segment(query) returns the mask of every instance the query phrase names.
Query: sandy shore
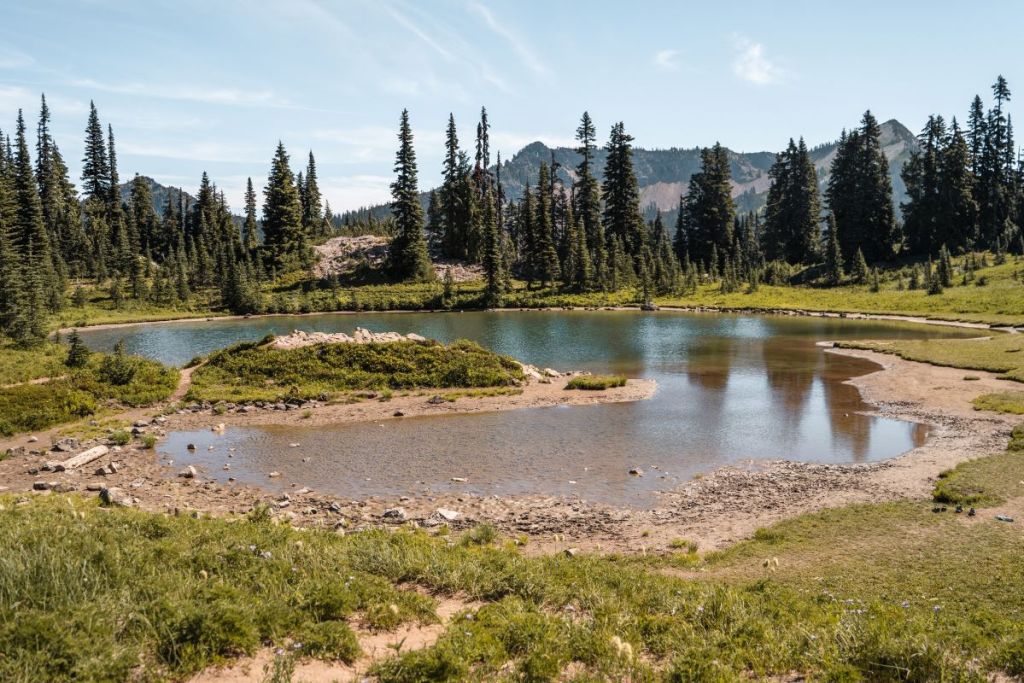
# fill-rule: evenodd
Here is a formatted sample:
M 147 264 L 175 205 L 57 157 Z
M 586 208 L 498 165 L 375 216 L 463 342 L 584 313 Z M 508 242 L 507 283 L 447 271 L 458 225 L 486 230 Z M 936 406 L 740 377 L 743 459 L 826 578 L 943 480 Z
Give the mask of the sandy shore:
M 1003 450 L 1014 420 L 1007 416 L 975 411 L 970 401 L 981 393 L 1005 390 L 1008 384 L 992 374 L 932 366 L 869 351 L 832 349 L 826 351 L 868 359 L 878 364 L 879 370 L 850 380 L 877 414 L 930 425 L 930 436 L 924 445 L 892 460 L 872 464 L 820 465 L 785 461 L 755 462 L 719 469 L 662 493 L 655 508 L 641 510 L 615 507 L 550 496 L 482 496 L 454 493 L 421 498 L 371 497 L 359 501 L 343 500 L 311 491 L 300 482 L 289 482 L 286 496 L 246 485 L 215 482 L 200 474 L 194 479 L 183 479 L 158 463 L 151 450 L 115 449 L 108 458 L 76 473 L 31 473 L 46 457 L 26 455 L 0 462 L 0 480 L 12 491 L 29 491 L 37 481 L 60 483 L 66 488 L 81 490 L 100 485 L 124 487 L 145 510 L 168 511 L 196 510 L 212 514 L 243 514 L 258 504 L 270 504 L 274 514 L 299 525 L 349 530 L 402 522 L 383 518 L 384 509 L 402 507 L 406 523 L 436 526 L 440 507 L 459 513 L 450 524 L 458 529 L 487 521 L 507 533 L 524 533 L 532 537 L 528 552 L 543 553 L 574 547 L 586 550 L 660 553 L 679 537 L 697 542 L 702 549 L 720 548 L 751 535 L 756 529 L 798 514 L 851 503 L 919 499 L 926 503 L 937 474 L 960 462 Z M 464 398 L 454 403 L 428 404 L 426 395 L 318 408 L 306 419 L 297 411 L 215 415 L 211 413 L 170 416 L 164 429 L 208 428 L 213 424 L 323 424 L 340 421 L 393 419 L 396 410 L 410 416 L 639 399 L 651 395 L 653 383 L 636 381 L 607 393 L 564 391 L 561 379 L 551 384 L 532 384 L 519 396 Z M 93 469 L 109 460 L 120 464 L 117 474 L 93 475 Z M 967 382 L 966 374 L 980 378 Z
M 397 395 L 386 401 L 370 399 L 350 404 L 321 405 L 310 410 L 307 416 L 303 410 L 278 411 L 274 410 L 257 410 L 247 413 L 229 412 L 222 415 L 211 415 L 209 411 L 169 415 L 165 427 L 166 431 L 206 428 L 222 423 L 229 426 L 272 425 L 315 426 L 366 421 L 378 421 L 420 416 L 481 413 L 562 405 L 585 405 L 646 400 L 656 392 L 656 381 L 647 379 L 630 379 L 625 386 L 603 390 L 565 390 L 570 377 L 563 376 L 544 383 L 533 381 L 521 388 L 521 393 L 490 396 L 462 396 L 453 401 L 429 402 L 435 396 L 445 397 L 449 392 L 441 391 L 425 391 L 407 395 Z

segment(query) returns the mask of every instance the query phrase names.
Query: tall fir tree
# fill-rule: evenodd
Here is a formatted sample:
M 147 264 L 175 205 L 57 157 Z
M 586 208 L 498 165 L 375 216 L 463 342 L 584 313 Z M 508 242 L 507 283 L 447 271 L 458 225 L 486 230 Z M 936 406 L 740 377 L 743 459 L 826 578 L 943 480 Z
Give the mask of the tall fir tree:
M 259 242 L 257 218 L 257 199 L 251 177 L 248 176 L 244 198 L 244 207 L 245 213 L 243 227 L 243 244 L 246 251 L 251 257 L 254 256 L 259 246 Z
M 623 122 L 613 124 L 606 148 L 607 154 L 604 171 L 604 180 L 601 191 L 604 201 L 603 222 L 606 238 L 617 237 L 628 255 L 633 256 L 638 255 L 646 242 L 646 232 L 643 218 L 640 209 L 640 190 L 633 163 L 632 148 L 633 137 L 627 134 Z
M 584 111 L 576 132 L 577 152 L 580 156 L 580 162 L 576 168 L 577 179 L 574 187 L 575 213 L 581 225 L 582 236 L 585 241 L 588 259 L 593 267 L 592 279 L 599 283 L 603 282 L 605 278 L 606 253 L 605 236 L 601 213 L 601 188 L 594 173 L 594 158 L 597 152 L 596 129 L 588 112 Z M 592 283 L 588 282 L 585 286 L 590 287 Z
M 829 208 L 835 218 L 841 250 L 845 254 L 852 257 L 859 249 L 869 263 L 891 259 L 900 240 L 899 231 L 895 218 L 892 196 L 892 185 L 888 169 L 888 162 L 881 148 L 879 123 L 868 110 L 862 118 L 861 127 L 841 138 L 832 166 L 827 193 Z
M 262 222 L 264 234 L 263 248 L 266 266 L 269 271 L 280 273 L 306 264 L 309 258 L 309 249 L 302 221 L 302 210 L 298 190 L 289 163 L 289 157 L 283 143 L 279 142 L 272 162 L 267 184 L 263 191 L 264 197 Z
M 428 252 L 423 228 L 424 222 L 423 208 L 419 198 L 416 157 L 413 145 L 413 136 L 409 120 L 408 110 L 404 109 L 401 115 L 398 137 L 399 145 L 394 168 L 397 177 L 391 185 L 392 199 L 392 213 L 395 219 L 397 233 L 390 246 L 387 266 L 393 276 L 402 281 L 424 282 L 433 280 L 435 276 Z
M 777 155 L 776 160 L 769 172 L 771 183 L 768 193 L 762 242 L 766 258 L 770 260 L 782 260 L 792 264 L 809 263 L 816 259 L 820 234 L 821 206 L 816 171 L 803 139 L 801 137 L 798 146 L 791 138 L 787 149 Z
M 319 188 L 315 159 L 312 151 L 309 151 L 307 168 L 305 172 L 302 196 L 303 226 L 308 235 L 323 235 L 324 222 L 322 208 L 323 197 Z
M 549 167 L 546 162 L 541 162 L 538 173 L 538 181 L 536 195 L 535 214 L 533 220 L 535 236 L 535 246 L 531 255 L 534 260 L 532 270 L 536 277 L 542 284 L 554 284 L 560 275 L 560 266 L 555 243 L 552 206 L 554 200 Z
M 717 271 L 721 267 L 720 259 L 729 254 L 733 246 L 735 209 L 731 194 L 729 161 L 725 149 L 717 142 L 714 147 L 701 149 L 701 170 L 692 176 L 683 209 L 689 244 L 689 257 L 704 265 L 711 271 Z

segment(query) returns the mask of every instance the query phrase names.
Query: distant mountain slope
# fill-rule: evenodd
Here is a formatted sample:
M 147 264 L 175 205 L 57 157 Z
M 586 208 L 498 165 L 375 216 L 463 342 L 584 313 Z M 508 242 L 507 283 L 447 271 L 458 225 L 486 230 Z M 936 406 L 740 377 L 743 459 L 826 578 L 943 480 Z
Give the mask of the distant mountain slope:
M 657 209 L 668 214 L 667 219 L 673 220 L 680 196 L 686 193 L 690 177 L 700 169 L 700 148 L 653 150 L 634 148 L 634 164 L 641 190 L 641 205 L 649 216 Z M 575 168 L 581 159 L 574 149 L 563 147 L 550 148 L 541 142 L 532 142 L 502 164 L 501 178 L 506 197 L 518 201 L 521 197 L 526 182 L 535 183 L 541 161 L 551 163 L 553 153 L 559 178 L 568 185 L 575 179 Z M 770 182 L 768 172 L 775 159 L 775 152 L 738 153 L 727 149 L 733 180 L 733 194 L 739 211 L 755 210 L 764 206 Z M 894 201 L 897 210 L 906 197 L 906 188 L 899 174 L 903 165 L 917 146 L 917 140 L 909 130 L 895 119 L 881 124 L 881 142 L 887 158 L 893 183 Z M 821 189 L 825 188 L 838 143 L 834 141 L 812 148 L 810 154 L 818 172 Z M 386 204 L 350 213 L 353 218 L 364 218 L 370 210 L 375 218 L 382 218 L 390 212 Z M 595 158 L 595 170 L 600 180 L 602 176 L 607 153 L 600 148 Z
M 192 205 L 195 200 L 193 196 L 177 187 L 164 186 L 148 176 L 141 176 L 148 183 L 153 199 L 153 205 L 157 214 L 162 217 L 166 209 L 169 197 L 180 212 L 183 194 L 188 207 Z M 122 203 L 128 204 L 130 200 L 132 179 L 119 186 Z
M 641 205 L 645 208 L 653 206 L 662 211 L 671 211 L 678 207 L 679 196 L 686 193 L 690 177 L 700 169 L 700 148 L 656 150 L 636 148 L 634 152 L 634 164 L 641 189 Z M 550 163 L 553 151 L 560 178 L 568 184 L 575 179 L 575 168 L 581 158 L 573 149 L 562 147 L 552 149 L 539 142 L 534 142 L 524 148 L 502 166 L 502 183 L 508 197 L 519 200 L 526 181 L 536 182 L 538 168 L 542 160 Z M 727 150 L 731 165 L 734 197 L 740 210 L 754 210 L 764 205 L 769 184 L 768 172 L 775 159 L 775 152 L 739 153 Z M 881 141 L 886 155 L 890 162 L 890 172 L 893 178 L 894 200 L 897 206 L 905 197 L 905 187 L 899 176 L 900 170 L 917 144 L 914 135 L 898 121 L 890 120 L 881 125 Z M 832 142 L 813 148 L 811 153 L 823 190 L 828 179 L 829 171 L 838 143 Z M 607 154 L 602 148 L 595 157 L 596 174 L 601 178 Z

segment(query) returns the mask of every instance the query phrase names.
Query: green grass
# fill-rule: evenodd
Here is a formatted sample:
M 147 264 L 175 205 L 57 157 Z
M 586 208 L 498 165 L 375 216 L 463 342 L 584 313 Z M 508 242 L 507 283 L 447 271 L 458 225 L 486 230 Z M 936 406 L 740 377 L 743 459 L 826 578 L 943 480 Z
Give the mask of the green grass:
M 992 393 L 982 395 L 974 399 L 973 404 L 976 409 L 981 410 L 986 410 L 1019 415 L 1024 414 L 1024 392 L 1018 391 L 1008 391 L 1004 392 Z
M 990 338 L 982 339 L 936 339 L 857 342 L 842 342 L 838 345 L 847 348 L 858 348 L 893 354 L 905 359 L 943 366 L 1000 373 L 1004 378 L 1024 382 L 1024 335 L 1012 334 L 998 334 Z
M 566 390 L 602 390 L 614 387 L 624 387 L 628 379 L 624 376 L 616 375 L 576 375 L 570 379 L 566 386 Z
M 24 384 L 0 388 L 0 434 L 7 436 L 20 432 L 41 430 L 93 415 L 105 407 L 125 406 L 130 407 L 148 405 L 167 398 L 177 385 L 179 374 L 176 369 L 167 368 L 153 361 L 135 357 L 125 357 L 112 366 L 113 355 L 93 353 L 86 367 L 78 369 L 68 368 L 62 364 L 54 371 L 65 376 L 40 384 Z M 63 360 L 63 350 L 52 350 L 56 345 L 47 342 L 37 350 L 44 358 L 57 357 Z M 113 366 L 121 372 L 117 378 L 111 375 Z
M 459 341 L 446 346 L 436 342 L 395 342 L 376 344 L 323 344 L 291 349 L 275 349 L 262 342 L 239 344 L 211 355 L 206 364 L 195 372 L 189 398 L 193 400 L 232 401 L 276 400 L 291 397 L 310 398 L 325 394 L 334 399 L 338 393 L 370 390 L 387 391 L 421 388 L 493 388 L 510 387 L 523 379 L 522 369 L 513 359 L 489 352 L 473 342 Z
M 0 386 L 26 382 L 37 378 L 61 376 L 67 371 L 64 362 L 66 355 L 66 347 L 51 343 L 43 343 L 27 348 L 19 348 L 8 340 L 0 340 Z

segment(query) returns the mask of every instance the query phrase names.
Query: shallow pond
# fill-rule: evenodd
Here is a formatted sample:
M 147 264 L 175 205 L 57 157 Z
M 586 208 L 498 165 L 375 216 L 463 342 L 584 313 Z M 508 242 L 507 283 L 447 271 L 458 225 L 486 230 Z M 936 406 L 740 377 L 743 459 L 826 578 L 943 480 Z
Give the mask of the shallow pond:
M 400 314 L 340 314 L 185 322 L 82 331 L 82 338 L 93 348 L 108 349 L 122 337 L 128 350 L 175 365 L 238 341 L 293 331 L 352 331 L 357 325 L 376 331 L 414 332 L 445 341 L 466 338 L 538 366 L 610 372 L 657 379 L 658 391 L 652 399 L 635 403 L 531 409 L 484 414 L 417 418 L 323 427 L 270 427 L 230 428 L 222 436 L 206 431 L 172 433 L 158 448 L 177 463 L 203 465 L 211 476 L 277 487 L 296 483 L 345 497 L 461 492 L 480 494 L 534 493 L 578 496 L 592 501 L 643 506 L 654 502 L 653 493 L 724 464 L 775 458 L 821 462 L 863 462 L 893 457 L 918 445 L 928 436 L 926 426 L 866 415 L 858 391 L 843 381 L 877 368 L 869 362 L 826 353 L 814 343 L 825 339 L 938 337 L 968 335 L 952 329 L 884 322 L 791 317 L 595 311 Z M 634 465 L 646 470 L 642 478 L 627 474 Z M 193 456 L 185 452 L 187 442 L 199 447 Z M 467 483 L 452 484 L 451 477 L 466 477 Z M 277 470 L 282 477 L 268 480 L 267 473 Z

